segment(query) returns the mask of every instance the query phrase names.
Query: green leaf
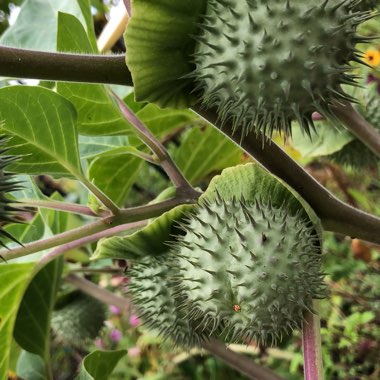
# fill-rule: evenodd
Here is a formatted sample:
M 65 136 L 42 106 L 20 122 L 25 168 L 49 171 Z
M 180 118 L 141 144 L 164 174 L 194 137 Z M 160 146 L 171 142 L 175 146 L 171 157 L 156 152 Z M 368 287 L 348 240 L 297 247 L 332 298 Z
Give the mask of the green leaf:
M 161 109 L 153 104 L 149 104 L 136 113 L 139 118 L 154 135 L 159 139 L 165 136 L 170 132 L 189 125 L 194 122 L 199 121 L 199 117 L 194 113 L 188 110 Z M 131 135 L 129 140 L 132 145 L 141 145 L 141 142 L 136 135 Z
M 79 376 L 78 375 L 77 380 L 108 380 L 111 374 L 120 360 L 125 356 L 127 352 L 126 350 L 110 351 L 101 351 L 97 350 L 87 355 L 84 359 L 82 363 Z
M 81 169 L 78 151 L 76 124 L 76 112 L 71 103 L 61 96 L 50 90 L 39 87 L 17 86 L 0 88 L 0 120 L 3 120 L 0 131 L 13 137 L 9 143 L 11 154 L 23 156 L 22 158 L 10 167 L 12 171 L 31 174 L 52 174 L 66 176 L 81 176 Z
M 31 353 L 39 355 L 46 361 L 49 361 L 50 333 L 50 318 L 55 302 L 63 267 L 63 258 L 58 258 L 45 266 L 36 274 L 30 283 L 23 297 L 17 316 L 14 332 L 14 337 L 19 345 L 25 350 Z
M 165 0 L 134 0 L 133 7 L 133 16 L 128 25 L 124 36 L 128 52 L 127 59 L 127 64 L 132 74 L 133 82 L 135 86 L 135 94 L 137 101 L 156 103 L 161 107 L 187 108 L 196 100 L 194 95 L 190 95 L 192 89 L 192 79 L 183 77 L 194 70 L 192 63 L 191 55 L 194 51 L 195 39 L 190 36 L 197 35 L 197 24 L 205 10 L 206 0 L 181 1 Z
M 56 51 L 57 22 L 57 15 L 59 11 L 72 14 L 79 18 L 83 25 L 87 25 L 88 21 L 84 17 L 82 12 L 84 1 L 82 1 L 82 9 L 78 2 L 73 0 L 25 0 L 22 6 L 19 14 L 14 24 L 6 30 L 6 32 L 1 36 L 0 41 L 1 45 L 15 46 L 21 48 L 25 48 L 48 51 Z
M 105 85 L 60 82 L 57 85 L 57 91 L 73 103 L 77 110 L 78 114 L 78 132 L 85 135 L 114 135 L 125 134 L 131 131 L 131 126 L 124 118 Z M 65 51 L 85 53 L 95 53 L 93 48 L 80 21 L 71 15 L 64 14 L 60 14 L 58 20 L 58 32 L 57 47 L 59 51 Z M 72 34 L 72 39 L 66 37 Z
M 18 360 L 17 365 L 17 370 L 16 368 L 17 375 L 23 379 L 32 380 L 46 380 L 46 373 L 45 364 L 42 358 L 38 355 L 33 354 L 26 351 L 22 351 Z
M 294 123 L 292 127 L 292 142 L 294 147 L 300 152 L 303 157 L 308 158 L 329 155 L 340 150 L 347 144 L 355 138 L 346 130 L 340 129 L 326 121 L 321 121 L 315 124 L 317 133 L 311 131 L 311 139 L 307 136 L 306 136 L 298 125 Z
M 208 174 L 214 171 L 218 171 L 227 167 L 236 165 L 241 162 L 242 156 L 242 150 L 219 131 L 210 125 L 206 127 L 195 127 L 191 129 L 174 155 L 174 159 L 180 169 L 185 176 L 192 184 L 196 184 Z
M 144 161 L 128 153 L 123 154 L 102 156 L 96 159 L 91 163 L 88 176 L 94 183 L 98 187 L 118 205 L 123 206 L 126 198 L 137 176 L 138 172 Z
M 79 136 L 79 143 L 80 157 L 83 159 L 91 159 L 106 152 L 128 145 L 128 138 L 125 136 Z
M 146 227 L 126 237 L 114 237 L 101 239 L 98 243 L 96 250 L 91 259 L 94 260 L 109 258 L 116 259 L 137 259 L 149 255 L 158 255 L 166 253 L 170 248 L 165 242 L 173 240 L 173 235 L 179 232 L 177 222 L 183 219 L 189 211 L 193 209 L 194 205 L 182 205 L 174 208 L 155 219 Z
M 7 379 L 7 372 L 12 339 L 13 330 L 18 308 L 23 296 L 25 289 L 29 282 L 31 270 L 33 270 L 34 264 L 29 263 L 27 264 L 0 264 L 0 284 L 2 285 L 0 291 L 0 375 L 0 380 L 4 380 Z

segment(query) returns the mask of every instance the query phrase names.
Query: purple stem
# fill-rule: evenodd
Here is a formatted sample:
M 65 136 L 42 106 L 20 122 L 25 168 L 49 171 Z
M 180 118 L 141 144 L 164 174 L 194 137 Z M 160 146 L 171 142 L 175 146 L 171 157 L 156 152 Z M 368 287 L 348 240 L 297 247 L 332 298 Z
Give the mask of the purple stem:
M 69 250 L 83 246 L 97 241 L 102 238 L 112 236 L 124 231 L 131 229 L 139 228 L 144 226 L 148 223 L 145 221 L 141 221 L 137 222 L 124 224 L 87 236 L 78 239 L 67 243 L 60 246 L 56 248 L 52 251 L 43 257 L 41 259 L 38 264 L 39 267 L 42 267 L 52 260 Z
M 127 10 L 129 17 L 131 17 L 131 1 L 129 0 L 124 0 L 124 4 Z
M 160 164 L 178 190 L 179 189 L 188 194 L 195 196 L 199 196 L 199 194 L 191 185 L 183 175 L 174 162 L 163 145 L 158 140 L 141 121 L 116 94 L 112 93 L 123 115 L 127 121 L 133 125 L 138 135 L 144 143 L 150 148 L 160 161 Z
M 320 322 L 320 320 L 318 316 L 309 312 L 308 312 L 306 316 L 303 325 L 303 341 L 304 363 L 304 376 L 305 380 L 323 380 L 323 369 L 321 349 Z

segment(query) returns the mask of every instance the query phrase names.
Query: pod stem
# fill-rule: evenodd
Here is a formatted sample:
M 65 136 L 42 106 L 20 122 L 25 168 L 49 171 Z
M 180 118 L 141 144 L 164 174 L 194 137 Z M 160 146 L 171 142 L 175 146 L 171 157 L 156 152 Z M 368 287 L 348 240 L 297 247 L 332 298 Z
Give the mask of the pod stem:
M 337 104 L 332 107 L 333 114 L 341 121 L 348 131 L 355 135 L 358 139 L 370 149 L 376 156 L 380 157 L 380 135 L 374 127 L 353 107 L 351 103 L 345 102 L 343 103 Z
M 319 316 L 311 313 L 307 312 L 303 326 L 303 342 L 304 364 L 304 380 L 323 380 L 323 366 L 321 345 L 320 324 L 320 320 Z M 318 301 L 314 301 L 314 306 L 318 311 Z

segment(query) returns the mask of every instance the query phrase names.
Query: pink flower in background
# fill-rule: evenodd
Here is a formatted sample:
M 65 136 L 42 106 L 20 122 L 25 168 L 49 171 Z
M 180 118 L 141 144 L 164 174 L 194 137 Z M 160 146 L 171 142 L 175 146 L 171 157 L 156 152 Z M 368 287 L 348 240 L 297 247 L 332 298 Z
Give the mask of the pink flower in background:
M 99 338 L 98 337 L 95 341 L 95 343 L 94 341 L 96 347 L 101 349 L 105 347 L 104 346 L 102 340 Z
M 109 308 L 111 313 L 115 315 L 120 315 L 121 313 L 121 309 L 116 306 L 112 305 Z
M 119 342 L 122 338 L 122 334 L 120 330 L 116 329 L 112 329 L 109 335 L 111 340 L 114 342 Z
M 139 318 L 136 316 L 138 315 L 132 314 L 129 319 L 129 322 L 132 327 L 136 327 L 139 326 L 140 322 Z
M 138 357 L 141 353 L 141 351 L 139 347 L 135 346 L 136 347 L 132 347 L 128 349 L 128 355 L 131 357 Z

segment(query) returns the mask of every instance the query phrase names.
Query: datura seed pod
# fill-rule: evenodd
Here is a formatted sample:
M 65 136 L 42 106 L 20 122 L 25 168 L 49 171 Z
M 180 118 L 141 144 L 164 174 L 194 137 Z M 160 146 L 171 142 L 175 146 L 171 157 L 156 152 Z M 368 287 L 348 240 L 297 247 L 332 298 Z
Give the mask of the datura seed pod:
M 155 102 L 162 107 L 185 107 L 199 100 L 206 108 L 215 108 L 222 122 L 230 121 L 234 128 L 242 128 L 244 133 L 254 129 L 270 135 L 275 131 L 290 134 L 292 120 L 297 120 L 307 134 L 313 126 L 312 114 L 315 110 L 326 116 L 331 116 L 330 107 L 335 101 L 354 100 L 340 88 L 342 84 L 355 85 L 355 77 L 351 72 L 350 61 L 361 62 L 355 46 L 366 39 L 357 34 L 358 25 L 372 17 L 370 12 L 355 10 L 359 4 L 357 0 L 283 0 L 198 0 L 194 1 L 152 0 L 133 0 L 133 16 L 125 35 L 127 50 L 127 64 L 132 74 L 137 101 Z

